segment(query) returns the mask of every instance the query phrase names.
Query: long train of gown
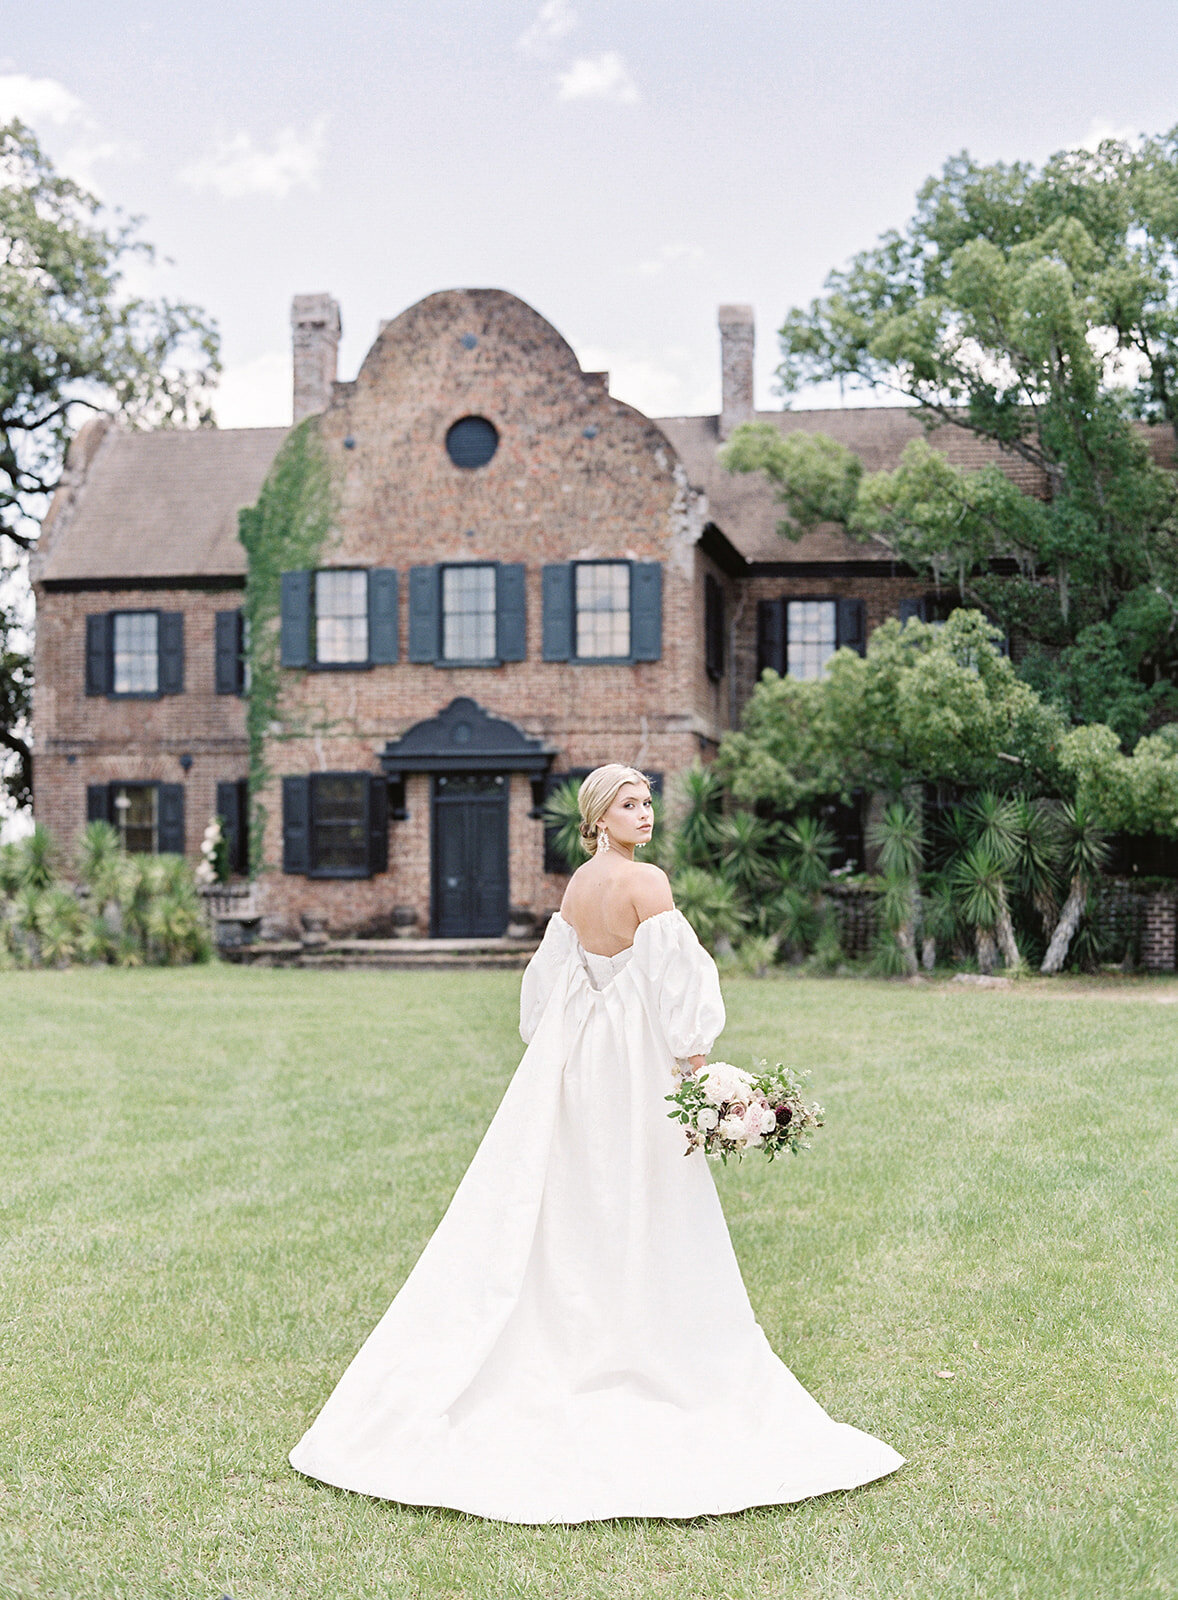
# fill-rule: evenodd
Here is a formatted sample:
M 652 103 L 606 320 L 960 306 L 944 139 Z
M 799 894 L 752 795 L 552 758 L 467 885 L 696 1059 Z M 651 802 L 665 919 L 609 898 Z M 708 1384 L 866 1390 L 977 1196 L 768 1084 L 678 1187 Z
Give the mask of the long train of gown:
M 641 922 L 632 947 L 609 959 L 584 951 L 569 923 L 554 915 L 523 977 L 520 1032 L 529 1046 L 444 1217 L 397 1296 L 289 1458 L 300 1472 L 336 1486 L 409 1504 L 443 1506 L 516 1523 L 576 1522 L 622 1516 L 682 1518 L 787 1502 L 872 1481 L 902 1465 L 902 1456 L 864 1431 L 833 1421 L 771 1350 L 749 1304 L 706 1157 L 684 1156 L 683 1129 L 665 1115 L 674 1059 L 709 1051 L 725 1020 L 715 966 L 677 910 Z

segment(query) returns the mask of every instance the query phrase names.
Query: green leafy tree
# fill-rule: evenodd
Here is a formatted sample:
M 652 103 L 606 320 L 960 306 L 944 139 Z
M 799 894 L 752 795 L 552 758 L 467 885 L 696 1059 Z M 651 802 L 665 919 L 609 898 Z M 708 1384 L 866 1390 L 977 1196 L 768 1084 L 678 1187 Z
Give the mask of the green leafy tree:
M 137 426 L 189 426 L 210 422 L 209 385 L 219 369 L 217 331 L 203 314 L 188 304 L 134 295 L 125 288 L 128 266 L 152 258 L 152 248 L 139 237 L 137 221 L 109 212 L 97 198 L 57 172 L 30 129 L 15 120 L 0 127 L 0 589 L 23 587 L 23 569 L 51 494 L 58 481 L 68 440 L 88 414 L 113 414 Z M 0 604 L 0 780 L 20 805 L 31 798 L 31 757 L 26 726 L 31 674 L 17 606 Z
M 741 729 L 725 736 L 715 765 L 737 801 L 789 810 L 825 795 L 875 789 L 898 799 L 912 783 L 942 781 L 965 785 L 1002 784 L 1017 770 L 1046 785 L 1058 781 L 1058 747 L 1068 727 L 1062 716 L 1019 679 L 1009 660 L 995 646 L 996 631 L 980 613 L 958 610 L 941 629 L 912 619 L 904 626 L 894 619 L 873 632 L 865 657 L 847 649 L 835 653 L 822 680 L 801 683 L 767 671 L 745 708 Z
M 1154 461 L 1135 421 L 1165 424 L 1178 437 L 1178 127 L 1159 137 L 1059 153 L 1038 169 L 1029 163 L 981 165 L 962 153 L 922 187 L 912 220 L 829 276 L 823 295 L 784 320 L 779 375 L 786 394 L 829 379 L 908 401 L 918 409 L 931 434 L 910 444 L 893 472 L 864 473 L 852 454 L 829 439 L 752 423 L 736 431 L 726 453 L 732 470 L 765 472 L 779 490 L 785 534 L 796 538 L 820 522 L 835 522 L 952 589 L 1033 643 L 1025 668 L 1031 682 L 1072 716 L 1107 722 L 1127 744 L 1178 712 L 1172 683 L 1178 659 L 1178 486 Z M 1017 470 L 1018 483 L 994 466 L 964 471 L 938 450 L 936 429 L 963 431 L 999 449 Z

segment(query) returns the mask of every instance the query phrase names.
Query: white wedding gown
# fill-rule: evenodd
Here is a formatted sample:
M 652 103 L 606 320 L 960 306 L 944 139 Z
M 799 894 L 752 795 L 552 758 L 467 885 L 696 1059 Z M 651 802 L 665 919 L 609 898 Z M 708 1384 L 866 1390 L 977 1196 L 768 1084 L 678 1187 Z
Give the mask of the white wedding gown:
M 528 1048 L 448 1210 L 404 1285 L 289 1458 L 298 1471 L 330 1484 L 399 1502 L 449 1507 L 508 1522 L 538 1524 L 639 1516 L 681 1518 L 786 1502 L 867 1483 L 900 1467 L 903 1457 L 867 1433 L 832 1420 L 772 1352 L 750 1307 L 706 1157 L 684 1156 L 684 1129 L 667 1117 L 674 1059 L 709 1051 L 725 1020 L 716 969 L 683 916 L 673 909 L 643 921 L 630 948 L 611 958 L 587 953 L 560 914 L 554 916 L 522 979 L 520 1027 Z

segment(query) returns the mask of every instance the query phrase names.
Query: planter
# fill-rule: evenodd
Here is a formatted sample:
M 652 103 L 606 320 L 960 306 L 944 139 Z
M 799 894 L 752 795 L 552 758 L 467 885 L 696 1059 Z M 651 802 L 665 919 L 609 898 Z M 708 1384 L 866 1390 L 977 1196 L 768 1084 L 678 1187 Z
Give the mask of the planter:
M 304 912 L 301 917 L 302 930 L 301 941 L 303 949 L 318 949 L 326 946 L 328 942 L 327 925 L 327 916 L 321 913 Z
M 402 905 L 394 907 L 391 918 L 393 937 L 399 939 L 412 939 L 417 935 L 418 914 L 413 907 Z

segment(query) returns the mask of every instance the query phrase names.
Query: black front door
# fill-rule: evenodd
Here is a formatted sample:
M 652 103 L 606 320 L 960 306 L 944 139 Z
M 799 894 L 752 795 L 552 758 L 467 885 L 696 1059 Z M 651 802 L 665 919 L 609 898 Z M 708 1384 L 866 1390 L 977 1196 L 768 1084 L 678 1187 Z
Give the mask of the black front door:
M 433 816 L 433 897 L 432 932 L 434 937 L 497 937 L 505 932 L 508 910 L 508 777 L 504 774 L 437 774 L 434 779 Z

